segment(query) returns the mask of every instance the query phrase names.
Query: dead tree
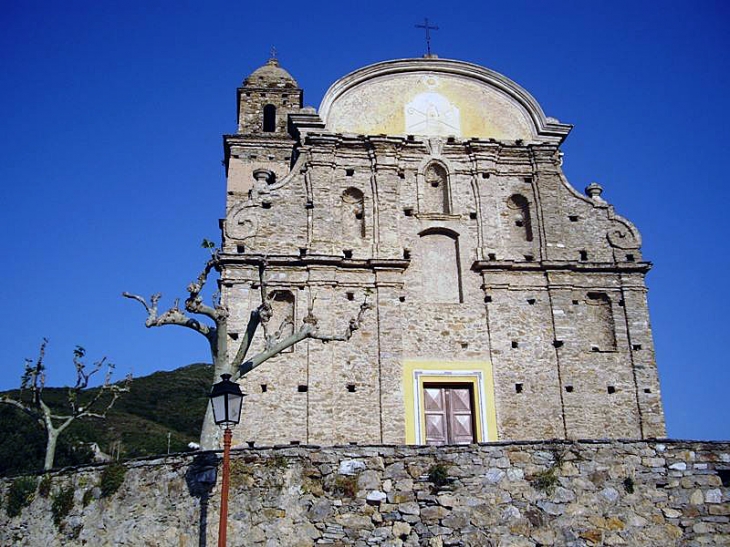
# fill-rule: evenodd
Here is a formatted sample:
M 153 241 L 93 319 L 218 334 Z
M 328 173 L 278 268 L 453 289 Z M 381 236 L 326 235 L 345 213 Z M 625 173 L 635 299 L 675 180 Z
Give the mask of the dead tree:
M 46 433 L 46 445 L 44 471 L 53 467 L 58 438 L 71 424 L 74 420 L 81 418 L 94 418 L 105 419 L 107 412 L 111 409 L 121 393 L 129 391 L 130 375 L 122 384 L 111 384 L 111 377 L 115 366 L 107 361 L 105 357 L 94 363 L 89 370 L 84 362 L 85 349 L 76 345 L 73 359 L 77 376 L 75 385 L 68 388 L 67 397 L 68 409 L 66 413 L 57 413 L 49 407 L 43 399 L 43 392 L 45 385 L 45 352 L 48 340 L 43 338 L 38 357 L 35 361 L 26 358 L 24 373 L 21 380 L 21 388 L 17 399 L 0 395 L 0 403 L 16 407 L 40 424 Z M 104 382 L 87 402 L 82 402 L 82 391 L 88 387 L 90 379 L 106 365 Z M 104 410 L 98 412 L 99 407 Z
M 234 357 L 229 360 L 228 341 L 228 323 L 229 311 L 216 297 L 211 305 L 204 304 L 201 293 L 212 270 L 220 271 L 220 260 L 217 250 L 212 250 L 212 255 L 196 280 L 187 286 L 188 296 L 184 303 L 184 310 L 179 307 L 179 299 L 166 311 L 160 314 L 158 310 L 158 303 L 161 297 L 159 293 L 152 295 L 148 301 L 141 296 L 124 292 L 123 296 L 140 302 L 148 312 L 145 324 L 148 328 L 169 325 L 176 325 L 189 328 L 205 337 L 209 345 L 214 368 L 213 382 L 217 381 L 221 374 L 230 374 L 233 380 L 237 380 L 269 359 L 305 339 L 315 339 L 323 342 L 348 341 L 361 326 L 364 314 L 371 307 L 365 298 L 356 317 L 351 318 L 347 326 L 340 334 L 326 335 L 319 332 L 317 319 L 313 313 L 314 297 L 310 302 L 307 313 L 298 329 L 294 328 L 293 317 L 287 317 L 275 331 L 270 330 L 269 322 L 272 316 L 271 296 L 268 292 L 265 280 L 266 259 L 262 258 L 258 266 L 261 304 L 250 313 L 249 320 Z M 218 449 L 219 432 L 214 423 L 211 408 L 208 404 L 202 428 L 200 445 L 203 450 Z M 255 334 L 261 325 L 264 338 L 264 348 L 253 357 L 247 358 Z M 212 245 L 204 240 L 203 246 L 208 248 Z M 294 330 L 286 335 L 288 325 Z

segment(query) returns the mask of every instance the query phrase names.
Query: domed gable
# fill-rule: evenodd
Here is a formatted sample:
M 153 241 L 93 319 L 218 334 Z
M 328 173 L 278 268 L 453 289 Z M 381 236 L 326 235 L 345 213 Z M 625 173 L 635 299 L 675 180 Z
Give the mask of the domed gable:
M 260 67 L 250 74 L 243 82 L 243 86 L 248 87 L 281 88 L 297 88 L 298 84 L 294 78 L 284 69 L 279 64 L 277 58 L 270 58 L 266 64 Z
M 562 142 L 572 127 L 545 116 L 537 101 L 525 90 L 504 76 L 488 69 L 465 62 L 433 58 L 395 60 L 379 63 L 355 71 L 335 82 L 325 94 L 319 112 L 329 132 L 343 133 L 435 136 L 453 136 L 461 138 Z

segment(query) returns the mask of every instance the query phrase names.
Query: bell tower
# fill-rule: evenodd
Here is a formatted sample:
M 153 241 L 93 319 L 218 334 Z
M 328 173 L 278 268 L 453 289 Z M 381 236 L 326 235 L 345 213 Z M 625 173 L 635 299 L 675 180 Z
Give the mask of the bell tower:
M 245 79 L 242 86 L 238 90 L 238 133 L 245 134 L 279 136 L 288 134 L 288 114 L 298 111 L 302 107 L 303 93 L 296 81 L 287 71 L 282 68 L 276 58 L 272 57 L 262 66 Z
M 295 141 L 289 131 L 289 115 L 300 112 L 302 108 L 303 92 L 296 81 L 279 63 L 275 57 L 271 57 L 265 64 L 252 72 L 237 90 L 238 108 L 237 134 L 224 135 L 225 164 L 227 177 L 227 211 L 247 203 L 250 199 L 254 186 L 258 185 L 259 191 L 265 193 L 290 171 Z

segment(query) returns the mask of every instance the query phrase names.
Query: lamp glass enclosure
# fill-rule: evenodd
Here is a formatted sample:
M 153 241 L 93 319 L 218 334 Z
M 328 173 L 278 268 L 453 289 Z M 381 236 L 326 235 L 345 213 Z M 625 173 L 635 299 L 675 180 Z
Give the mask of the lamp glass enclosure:
M 240 416 L 244 394 L 241 391 L 239 386 L 234 382 L 230 381 L 230 375 L 224 374 L 221 382 L 214 384 L 210 396 L 214 416 L 214 420 L 217 425 L 227 426 L 238 424 L 240 420 Z

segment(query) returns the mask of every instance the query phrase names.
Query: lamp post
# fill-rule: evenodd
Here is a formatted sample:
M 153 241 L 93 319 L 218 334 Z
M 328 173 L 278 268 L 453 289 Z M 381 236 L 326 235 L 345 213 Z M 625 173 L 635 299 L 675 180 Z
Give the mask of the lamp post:
M 230 450 L 232 437 L 230 427 L 239 423 L 242 404 L 244 395 L 238 385 L 230 380 L 231 374 L 222 374 L 222 381 L 213 385 L 210 395 L 215 424 L 224 428 L 224 450 L 222 475 L 220 515 L 218 547 L 226 547 L 226 540 L 228 506 L 229 472 Z

